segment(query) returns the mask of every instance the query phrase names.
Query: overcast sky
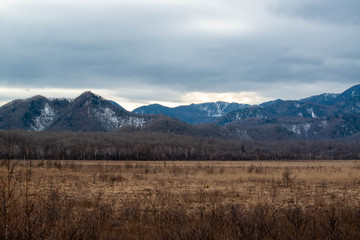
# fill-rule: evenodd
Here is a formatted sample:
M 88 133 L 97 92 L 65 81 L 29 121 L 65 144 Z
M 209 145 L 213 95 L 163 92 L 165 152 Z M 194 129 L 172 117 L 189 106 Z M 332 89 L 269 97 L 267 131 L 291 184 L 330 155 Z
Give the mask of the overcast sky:
M 155 102 L 169 106 L 220 100 L 254 104 L 279 98 L 286 99 L 298 99 L 325 92 L 339 93 L 360 82 L 360 0 L 172 0 L 0 0 L 0 104 L 18 98 L 28 97 L 39 94 L 49 97 L 75 97 L 87 90 L 116 101 L 128 110 Z

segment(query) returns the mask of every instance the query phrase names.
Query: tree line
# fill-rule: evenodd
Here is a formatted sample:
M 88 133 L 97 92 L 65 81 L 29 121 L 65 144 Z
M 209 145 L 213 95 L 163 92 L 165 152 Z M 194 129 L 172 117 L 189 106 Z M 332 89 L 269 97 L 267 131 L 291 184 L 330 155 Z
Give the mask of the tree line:
M 0 130 L 0 159 L 26 159 L 73 160 L 328 160 L 351 159 L 360 159 L 360 143 L 356 142 L 349 143 L 330 141 L 276 141 L 228 140 L 196 137 L 167 133 L 131 131 L 103 132 L 35 132 L 19 130 Z

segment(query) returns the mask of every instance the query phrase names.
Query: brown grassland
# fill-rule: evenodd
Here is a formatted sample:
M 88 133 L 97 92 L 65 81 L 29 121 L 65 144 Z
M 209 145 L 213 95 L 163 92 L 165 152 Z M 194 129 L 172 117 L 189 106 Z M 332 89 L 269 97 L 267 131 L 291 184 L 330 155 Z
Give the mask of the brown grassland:
M 279 162 L 167 161 L 156 162 L 132 161 L 107 162 L 103 161 L 40 161 L 2 160 L 0 170 L 0 239 L 359 239 L 360 233 L 360 161 L 289 161 Z

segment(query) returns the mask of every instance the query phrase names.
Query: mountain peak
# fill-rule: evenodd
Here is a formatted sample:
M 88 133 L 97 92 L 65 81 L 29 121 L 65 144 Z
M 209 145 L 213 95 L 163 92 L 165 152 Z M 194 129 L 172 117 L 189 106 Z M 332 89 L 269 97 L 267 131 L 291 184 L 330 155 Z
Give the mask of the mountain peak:
M 356 85 L 348 89 L 341 94 L 342 97 L 344 98 L 348 97 L 349 98 L 359 97 L 360 95 L 360 84 L 359 84 L 357 85 Z
M 76 98 L 87 98 L 87 99 L 91 98 L 95 98 L 104 100 L 104 98 L 99 95 L 96 94 L 91 91 L 86 91 L 84 92 L 79 96 Z
M 34 96 L 33 96 L 27 99 L 28 100 L 34 100 L 43 99 L 47 99 L 47 98 L 41 95 L 36 95 Z

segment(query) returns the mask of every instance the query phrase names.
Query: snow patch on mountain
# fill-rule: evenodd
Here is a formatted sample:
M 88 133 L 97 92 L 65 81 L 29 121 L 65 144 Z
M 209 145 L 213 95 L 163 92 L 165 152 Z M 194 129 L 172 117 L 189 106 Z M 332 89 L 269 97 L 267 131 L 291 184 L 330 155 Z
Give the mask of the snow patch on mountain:
M 298 135 L 304 134 L 307 135 L 310 129 L 312 124 L 310 123 L 307 123 L 303 124 L 294 124 L 292 125 L 287 129 Z
M 146 123 L 145 119 L 144 118 L 134 117 L 131 116 L 121 120 L 121 127 L 124 126 L 128 126 L 143 127 Z
M 206 112 L 208 117 L 220 117 L 224 116 L 227 112 L 225 111 L 226 109 L 230 104 L 225 102 L 217 102 L 213 103 L 209 103 L 201 104 L 199 105 L 199 109 Z
M 306 109 L 309 114 L 311 114 L 312 118 L 317 118 L 317 116 L 314 112 L 313 108 L 308 108 L 310 109 Z
M 45 128 L 49 126 L 53 120 L 57 113 L 48 103 L 45 103 L 44 107 L 41 111 L 41 114 L 37 117 L 34 120 L 34 125 L 31 125 L 31 129 L 37 131 L 41 131 L 45 130 Z
M 307 124 L 303 124 L 303 128 L 306 134 L 308 133 L 310 129 L 312 124 L 310 123 L 305 123 Z
M 301 133 L 301 127 L 298 125 L 292 125 L 291 129 L 290 130 L 294 133 L 300 135 Z
M 220 117 L 224 115 L 225 115 L 224 109 L 225 110 L 229 105 L 229 103 L 222 103 L 224 104 L 215 103 L 216 111 L 212 116 L 215 117 Z
M 328 126 L 328 122 L 325 120 L 323 121 L 321 121 L 318 125 L 319 127 L 326 128 Z
M 337 98 L 339 94 L 327 93 L 325 93 L 324 97 L 325 95 L 325 101 L 331 100 L 336 98 L 336 96 Z
M 102 125 L 106 130 L 111 131 L 117 129 L 119 126 L 119 120 L 116 115 L 115 112 L 108 108 L 101 108 L 99 109 L 94 109 L 94 114 L 96 118 Z M 88 111 L 90 110 L 88 107 Z
M 97 109 L 94 109 L 94 114 L 96 118 L 107 131 L 111 131 L 115 130 L 124 126 L 130 126 L 141 127 L 145 125 L 145 119 L 136 117 L 131 117 L 133 116 L 122 118 L 123 117 L 118 117 L 114 111 L 109 108 L 101 108 Z
M 205 112 L 206 116 L 209 117 L 216 118 L 221 117 L 232 111 L 245 109 L 246 108 L 250 106 L 245 104 L 231 103 L 219 101 L 218 102 L 214 102 L 198 104 L 194 104 L 190 105 L 193 106 L 199 110 Z

